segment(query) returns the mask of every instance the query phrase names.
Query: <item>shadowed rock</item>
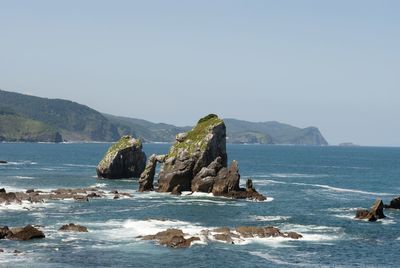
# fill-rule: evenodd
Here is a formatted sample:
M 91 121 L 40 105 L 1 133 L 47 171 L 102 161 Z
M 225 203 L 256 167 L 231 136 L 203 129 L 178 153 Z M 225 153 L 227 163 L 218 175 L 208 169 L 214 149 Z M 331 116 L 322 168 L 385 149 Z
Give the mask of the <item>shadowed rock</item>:
M 178 229 L 167 229 L 166 231 L 158 232 L 157 234 L 144 236 L 141 238 L 144 240 L 154 240 L 158 242 L 160 244 L 168 247 L 175 248 L 186 248 L 190 246 L 193 241 L 196 241 L 201 239 L 197 237 L 191 237 L 187 239 L 184 238 L 184 234 L 182 230 Z
M 104 157 L 99 163 L 96 169 L 97 174 L 99 178 L 117 179 L 126 178 L 139 177 L 142 172 L 144 171 L 146 163 L 146 156 L 142 149 L 142 144 L 140 140 L 132 138 L 131 136 L 122 136 L 121 139 L 110 147 Z
M 13 240 L 27 240 L 39 238 L 44 238 L 45 236 L 43 232 L 34 227 L 30 225 L 28 225 L 22 228 L 12 228 L 10 229 L 11 233 L 8 235 L 7 236 L 8 239 Z
M 385 205 L 385 208 L 398 209 L 400 209 L 400 197 L 395 197 L 397 198 L 392 199 L 389 205 Z
M 154 178 L 156 170 L 157 162 L 161 162 L 160 163 L 164 162 L 165 156 L 166 155 L 159 155 L 153 154 L 149 158 L 144 171 L 143 172 L 140 176 L 139 183 L 139 191 L 141 192 L 154 190 L 153 181 L 154 183 Z
M 70 224 L 64 225 L 59 229 L 59 231 L 70 232 L 88 232 L 88 231 L 87 227 L 79 225 L 77 225 L 73 223 L 68 223 Z

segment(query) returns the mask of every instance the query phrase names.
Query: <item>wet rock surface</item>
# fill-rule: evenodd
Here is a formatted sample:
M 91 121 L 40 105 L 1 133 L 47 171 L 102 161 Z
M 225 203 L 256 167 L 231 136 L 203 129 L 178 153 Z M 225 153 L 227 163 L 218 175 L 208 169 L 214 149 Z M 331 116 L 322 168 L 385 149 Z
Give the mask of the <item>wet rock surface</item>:
M 360 209 L 356 211 L 356 215 L 355 218 L 362 219 L 366 219 L 369 221 L 373 222 L 386 217 L 383 212 L 384 206 L 384 205 L 381 199 L 378 198 L 373 205 L 369 210 L 364 209 Z
M 11 240 L 29 240 L 34 239 L 45 238 L 45 236 L 43 232 L 36 228 L 30 225 L 28 225 L 24 227 L 20 227 L 12 228 L 4 227 L 0 228 L 0 237 L 5 238 Z M 6 233 L 6 235 L 3 234 Z
M 79 225 L 73 223 L 69 223 L 69 224 L 63 226 L 59 228 L 59 231 L 68 232 L 88 232 L 88 231 L 87 227 Z
M 386 208 L 395 209 L 400 209 L 400 196 L 395 198 L 394 198 L 391 200 L 389 205 L 385 205 L 384 207 Z
M 173 248 L 185 248 L 190 247 L 190 246 L 193 241 L 197 241 L 201 238 L 197 237 L 184 238 L 185 235 L 182 230 L 178 229 L 167 229 L 166 231 L 158 232 L 157 234 L 144 236 L 141 238 L 144 240 L 153 240 L 157 241 L 160 245 L 162 245 Z

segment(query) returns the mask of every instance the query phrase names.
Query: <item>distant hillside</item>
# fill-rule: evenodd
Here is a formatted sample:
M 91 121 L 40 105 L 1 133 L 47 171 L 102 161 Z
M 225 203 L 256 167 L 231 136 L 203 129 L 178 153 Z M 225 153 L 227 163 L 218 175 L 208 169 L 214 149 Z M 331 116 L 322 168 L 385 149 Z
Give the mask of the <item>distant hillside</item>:
M 119 138 L 119 134 L 117 128 L 106 118 L 100 113 L 86 106 L 67 100 L 42 98 L 33 96 L 10 92 L 0 90 L 0 109 L 13 111 L 18 116 L 41 122 L 42 124 L 54 129 L 61 133 L 63 139 L 70 140 L 93 141 L 113 141 Z M 28 138 L 30 133 L 26 133 Z M 8 136 L 0 134 L 0 136 Z M 8 131 L 8 129 L 3 131 Z
M 187 131 L 191 129 L 191 127 L 176 127 L 176 126 L 163 123 L 153 123 L 145 120 L 125 117 L 121 117 L 107 114 L 102 114 L 107 118 L 118 128 L 120 135 L 125 135 L 129 134 L 142 139 L 147 142 L 170 142 L 175 140 L 176 134 Z
M 192 127 L 178 127 L 173 125 L 161 123 L 153 123 L 146 120 L 103 114 L 86 106 L 67 100 L 43 98 L 0 90 L 0 141 L 59 141 L 63 140 L 74 141 L 116 141 L 120 136 L 129 134 L 139 138 L 146 142 L 173 142 L 177 133 L 188 131 Z M 326 141 L 317 128 L 311 127 L 303 129 L 276 122 L 268 122 L 256 123 L 233 119 L 224 119 L 227 127 L 228 143 L 290 144 L 313 145 L 327 145 Z
M 228 141 L 231 143 L 249 143 L 272 144 L 285 144 L 308 145 L 328 145 L 328 143 L 317 128 L 313 127 L 304 128 L 304 129 L 281 123 L 275 121 L 267 122 L 261 122 L 257 123 L 233 119 L 224 119 L 227 129 Z

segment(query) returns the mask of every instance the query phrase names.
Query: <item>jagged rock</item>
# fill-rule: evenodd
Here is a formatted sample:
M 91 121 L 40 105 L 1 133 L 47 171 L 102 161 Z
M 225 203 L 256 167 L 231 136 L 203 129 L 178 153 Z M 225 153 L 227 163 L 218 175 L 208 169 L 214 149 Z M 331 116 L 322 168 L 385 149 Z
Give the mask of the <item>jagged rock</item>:
M 385 208 L 398 209 L 400 209 L 400 195 L 399 197 L 393 198 L 390 203 L 389 205 L 385 205 Z
M 161 169 L 158 182 L 158 191 L 163 192 L 171 192 L 175 186 L 180 185 L 183 191 L 191 191 L 191 181 L 203 167 L 207 167 L 212 161 L 218 157 L 222 157 L 222 165 L 226 166 L 227 159 L 226 150 L 226 128 L 224 122 L 215 115 L 211 114 L 201 119 L 193 129 L 187 133 L 186 137 L 181 141 L 174 144 L 167 155 L 164 163 Z
M 371 210 L 368 210 L 360 209 L 356 211 L 356 218 L 361 219 L 366 219 L 369 221 L 375 221 L 378 219 L 386 218 L 385 217 L 384 213 L 383 215 L 383 210 L 384 206 L 382 200 L 378 198 L 370 209 Z
M 0 227 L 0 239 L 4 239 L 5 238 L 9 235 L 11 234 L 11 232 L 7 226 L 2 226 L 4 227 Z
M 172 195 L 180 195 L 182 194 L 180 185 L 176 185 L 178 186 L 175 186 L 173 190 L 171 192 Z
M 69 223 L 71 224 L 63 225 L 59 230 L 59 231 L 72 232 L 88 232 L 88 231 L 87 227 L 79 225 L 73 224 L 75 223 Z
M 153 235 L 148 235 L 141 238 L 144 240 L 154 240 L 158 241 L 161 245 L 167 246 L 173 248 L 186 248 L 190 246 L 193 241 L 200 240 L 200 238 L 196 237 L 190 237 L 189 239 L 185 239 L 184 236 L 185 235 L 182 230 L 178 229 L 167 229 L 166 231 L 158 232 L 157 234 Z
M 26 190 L 26 193 L 33 193 L 34 191 L 34 189 L 30 189 Z
M 237 161 L 233 160 L 231 164 L 228 169 L 224 168 L 223 168 L 219 171 L 216 179 L 212 189 L 213 194 L 218 195 L 224 195 L 230 192 L 235 191 L 239 191 L 240 189 L 239 185 L 240 177 L 238 165 Z
M 146 162 L 146 156 L 142 149 L 142 144 L 139 139 L 135 139 L 130 136 L 122 136 L 121 139 L 110 147 L 104 157 L 99 163 L 96 169 L 97 174 L 99 178 L 118 179 L 124 178 L 139 177 L 145 168 Z
M 4 192 L 0 192 L 0 203 L 10 204 L 11 203 L 21 203 L 21 199 L 18 198 L 16 194 L 12 192 L 8 193 Z
M 44 238 L 45 236 L 43 232 L 30 225 L 28 225 L 22 228 L 10 228 L 11 234 L 7 235 L 7 238 L 11 240 L 28 240 L 38 238 Z
M 196 175 L 192 181 L 191 186 L 191 190 L 194 192 L 211 192 L 217 175 L 219 171 L 223 168 L 222 163 L 222 157 L 218 157 L 206 167 L 203 167 Z
M 153 183 L 156 170 L 157 162 L 157 156 L 154 154 L 149 157 L 149 158 L 144 171 L 143 172 L 140 176 L 139 183 L 139 191 L 141 192 L 146 191 L 150 191 L 154 190 Z

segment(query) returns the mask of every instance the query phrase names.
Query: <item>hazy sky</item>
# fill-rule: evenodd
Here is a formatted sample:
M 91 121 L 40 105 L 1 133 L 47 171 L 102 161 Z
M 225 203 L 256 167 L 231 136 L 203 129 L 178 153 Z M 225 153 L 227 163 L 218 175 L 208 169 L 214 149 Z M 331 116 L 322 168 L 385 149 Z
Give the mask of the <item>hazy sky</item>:
M 193 124 L 201 116 L 212 112 L 224 117 L 231 117 L 253 121 L 279 121 L 302 127 L 317 126 L 331 144 L 349 141 L 365 145 L 400 145 L 400 1 L 350 1 L 299 1 L 231 1 L 110 1 L 33 1 L 0 1 L 0 89 L 32 94 L 45 97 L 70 99 L 107 113 L 181 125 Z

